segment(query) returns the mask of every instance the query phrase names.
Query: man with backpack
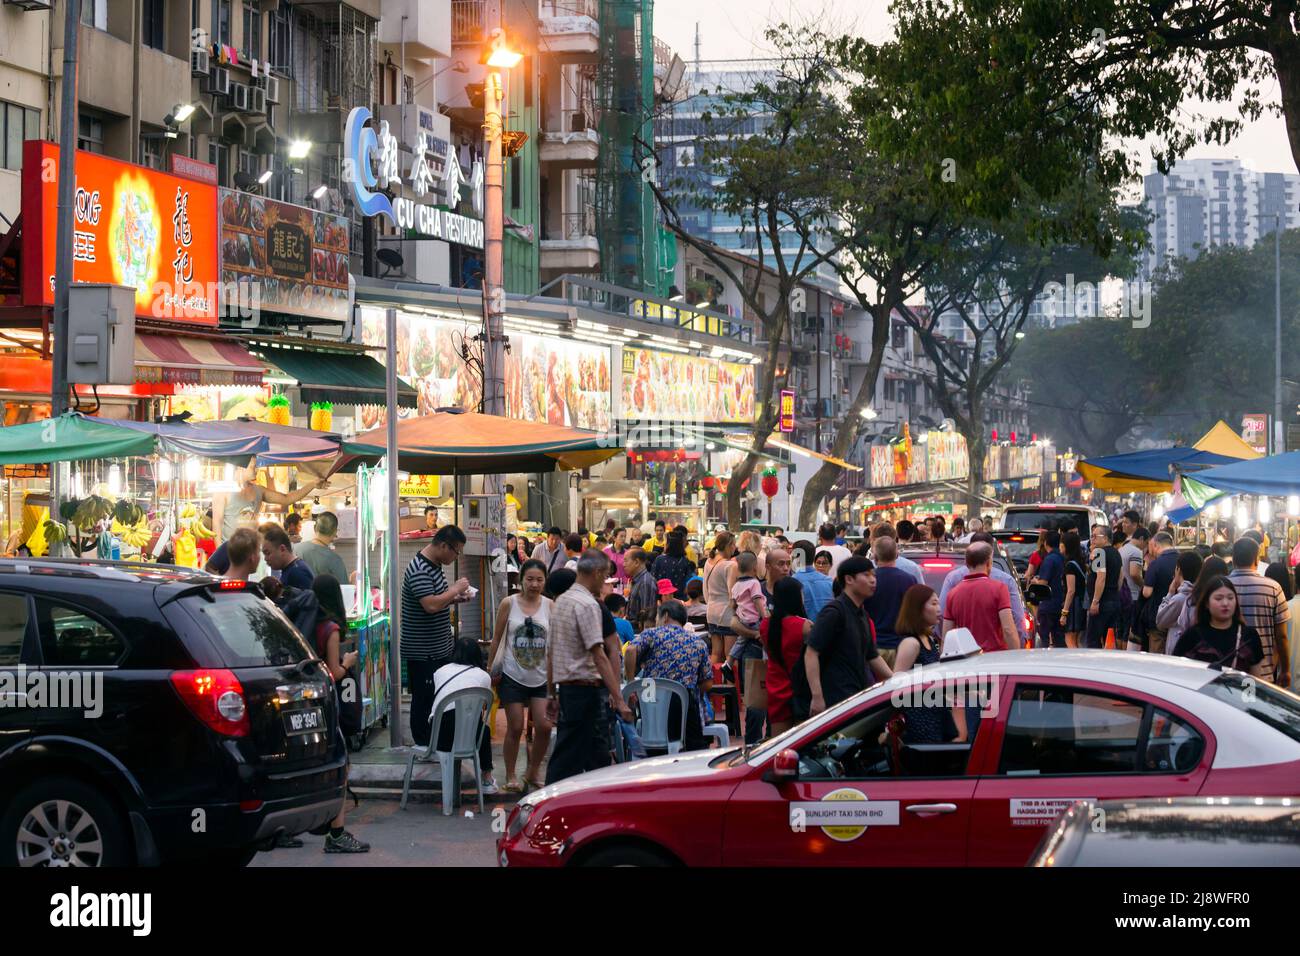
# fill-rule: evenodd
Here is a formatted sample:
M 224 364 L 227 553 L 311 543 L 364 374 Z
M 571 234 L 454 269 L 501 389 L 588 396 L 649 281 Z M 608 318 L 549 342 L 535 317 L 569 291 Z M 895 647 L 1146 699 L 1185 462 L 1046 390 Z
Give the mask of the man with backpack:
M 801 673 L 797 664 L 792 677 L 795 717 L 801 720 L 802 702 L 807 701 L 807 715 L 812 717 L 869 686 L 868 669 L 877 681 L 887 680 L 893 673 L 877 651 L 873 625 L 863 606 L 874 592 L 876 584 L 874 564 L 868 559 L 855 556 L 842 561 L 837 568 L 834 587 L 837 598 L 822 608 L 806 641 Z

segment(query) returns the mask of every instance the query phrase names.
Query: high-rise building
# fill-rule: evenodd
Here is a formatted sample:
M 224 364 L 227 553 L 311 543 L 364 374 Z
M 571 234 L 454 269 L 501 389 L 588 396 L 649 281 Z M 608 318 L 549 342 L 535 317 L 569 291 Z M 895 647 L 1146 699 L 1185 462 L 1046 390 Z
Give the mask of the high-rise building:
M 1194 259 L 1206 248 L 1231 245 L 1248 247 L 1274 230 L 1274 215 L 1281 215 L 1283 230 L 1300 226 L 1300 175 L 1255 171 L 1236 159 L 1181 159 L 1167 175 L 1154 171 L 1144 177 L 1145 204 L 1152 217 L 1148 227 L 1151 247 L 1144 254 L 1141 275 L 1148 280 L 1159 267 L 1179 258 Z

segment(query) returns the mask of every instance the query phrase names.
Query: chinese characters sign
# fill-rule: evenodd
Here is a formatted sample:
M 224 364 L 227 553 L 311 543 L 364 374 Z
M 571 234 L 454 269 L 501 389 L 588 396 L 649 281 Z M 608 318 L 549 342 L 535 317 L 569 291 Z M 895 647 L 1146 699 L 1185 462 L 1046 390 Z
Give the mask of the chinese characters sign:
M 786 433 L 794 432 L 795 426 L 795 392 L 791 389 L 783 389 L 780 393 L 780 407 L 779 428 L 781 432 Z
M 76 159 L 73 253 L 75 282 L 118 284 L 136 289 L 136 315 L 211 326 L 217 324 L 217 190 L 209 185 L 79 150 Z M 35 140 L 24 143 L 22 184 L 23 230 L 23 300 L 26 305 L 53 305 L 58 189 L 57 175 L 59 148 L 53 144 Z
M 247 282 L 260 283 L 260 307 L 273 311 L 343 321 L 348 319 L 349 251 L 348 219 L 224 188 L 220 192 L 222 282 L 229 284 Z
M 424 197 L 430 193 L 435 181 L 440 183 L 445 208 L 419 203 L 399 195 L 391 199 L 383 191 L 393 185 L 403 185 L 399 144 L 385 120 L 371 127 L 372 115 L 367 108 L 357 107 L 350 112 L 346 126 L 344 146 L 345 175 L 358 208 L 367 216 L 383 215 L 398 228 L 412 230 L 429 237 L 476 248 L 484 248 L 483 220 L 459 215 L 453 208 L 459 205 L 461 184 L 472 186 L 474 212 L 481 218 L 483 211 L 483 166 L 476 161 L 470 178 L 466 178 L 453 148 L 447 143 L 441 178 L 436 180 L 427 159 L 431 144 L 427 133 L 420 131 L 413 150 L 413 157 L 406 181 L 417 196 Z

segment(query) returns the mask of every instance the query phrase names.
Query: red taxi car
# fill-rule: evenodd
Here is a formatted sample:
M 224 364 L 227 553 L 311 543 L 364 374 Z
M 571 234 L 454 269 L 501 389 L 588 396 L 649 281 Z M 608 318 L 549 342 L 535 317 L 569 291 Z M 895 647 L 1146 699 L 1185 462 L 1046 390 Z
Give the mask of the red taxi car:
M 698 751 L 626 763 L 565 780 L 525 796 L 511 813 L 497 851 L 502 866 L 623 865 L 937 865 L 1024 865 L 1055 816 L 1076 800 L 1225 795 L 1293 796 L 1300 792 L 1300 697 L 1238 672 L 1162 656 L 1085 649 L 988 653 L 907 672 L 861 693 L 752 750 Z M 965 701 L 972 734 L 966 743 L 907 743 L 903 725 L 922 708 L 950 706 L 949 690 Z

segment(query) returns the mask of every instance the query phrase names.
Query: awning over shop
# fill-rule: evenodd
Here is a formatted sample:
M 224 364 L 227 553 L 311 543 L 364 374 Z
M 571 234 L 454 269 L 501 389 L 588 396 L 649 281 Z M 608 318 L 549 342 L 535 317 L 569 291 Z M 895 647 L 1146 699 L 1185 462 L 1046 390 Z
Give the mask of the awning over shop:
M 265 366 L 238 342 L 214 337 L 201 337 L 137 331 L 135 339 L 135 358 L 137 381 L 147 384 L 250 386 L 261 386 Z
M 480 474 L 504 472 L 544 472 L 585 468 L 620 454 L 623 449 L 609 443 L 605 435 L 569 427 L 529 422 L 470 412 L 445 412 L 398 421 L 399 468 L 420 474 Z M 363 458 L 377 459 L 385 454 L 387 435 L 386 426 L 359 435 L 354 442 L 344 442 L 340 469 L 351 469 Z
M 1300 495 L 1300 452 L 1291 452 L 1247 461 L 1241 461 L 1199 472 L 1192 476 L 1184 476 L 1182 482 L 1185 495 L 1191 485 L 1201 492 L 1197 497 L 1203 504 L 1225 493 L 1276 496 Z
M 139 422 L 122 420 L 113 422 L 117 427 L 157 437 L 157 451 L 190 455 L 207 458 L 247 458 L 268 451 L 271 443 L 266 436 L 247 429 L 229 428 L 230 422 L 170 423 Z
M 70 412 L 58 418 L 0 428 L 0 465 L 38 464 L 151 454 L 155 450 L 156 435 L 119 427 L 120 423 L 97 419 Z
M 354 405 L 386 405 L 386 369 L 375 358 L 361 352 L 332 351 L 327 348 L 283 347 L 258 344 L 251 347 L 254 352 L 298 382 L 304 403 L 325 402 Z M 416 389 L 398 379 L 398 405 L 412 409 L 417 403 Z
M 240 418 L 235 420 L 209 423 L 214 429 L 229 430 L 233 434 L 265 436 L 269 443 L 268 449 L 257 456 L 259 465 L 270 466 L 320 461 L 334 458 L 339 452 L 342 437 L 337 434 Z

